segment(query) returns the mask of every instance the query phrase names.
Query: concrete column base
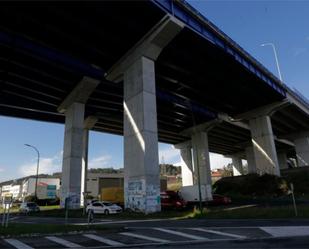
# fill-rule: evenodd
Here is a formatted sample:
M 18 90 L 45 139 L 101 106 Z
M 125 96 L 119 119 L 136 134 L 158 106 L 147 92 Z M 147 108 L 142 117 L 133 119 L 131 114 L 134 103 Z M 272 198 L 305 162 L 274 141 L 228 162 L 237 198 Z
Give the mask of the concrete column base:
M 287 154 L 283 152 L 279 153 L 278 154 L 278 162 L 280 170 L 283 169 L 287 169 L 288 167 L 287 158 Z
M 251 119 L 249 123 L 251 132 L 254 155 L 257 169 L 257 173 L 261 175 L 267 173 L 267 174 L 276 175 L 280 176 L 280 172 L 278 162 L 273 133 L 271 123 L 270 116 L 262 116 L 255 118 Z
M 233 176 L 236 176 L 243 175 L 243 170 L 242 159 L 238 157 L 233 156 L 232 158 L 233 172 Z
M 192 135 L 193 158 L 194 163 L 194 167 L 195 185 L 197 185 L 199 181 L 201 186 L 205 186 L 203 191 L 206 191 L 205 195 L 207 200 L 212 200 L 212 183 L 211 174 L 210 161 L 208 143 L 208 137 L 206 132 L 200 132 Z
M 248 166 L 248 174 L 253 174 L 257 173 L 256 165 L 255 162 L 253 146 L 249 146 L 248 148 L 247 146 L 245 150 L 246 154 L 246 158 Z

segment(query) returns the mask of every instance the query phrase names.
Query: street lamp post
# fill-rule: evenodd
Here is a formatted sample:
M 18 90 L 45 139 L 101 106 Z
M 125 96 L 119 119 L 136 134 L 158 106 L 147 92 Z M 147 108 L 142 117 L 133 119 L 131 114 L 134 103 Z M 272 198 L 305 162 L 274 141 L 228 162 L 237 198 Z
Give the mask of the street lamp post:
M 37 199 L 37 187 L 38 181 L 39 167 L 40 155 L 39 151 L 36 147 L 29 144 L 26 144 L 24 145 L 32 148 L 36 151 L 38 156 L 37 157 L 37 167 L 36 174 L 35 189 L 35 196 Z
M 271 46 L 273 50 L 276 62 L 276 64 L 279 76 L 280 81 L 282 82 L 282 77 L 279 65 L 277 53 L 275 46 L 273 43 L 264 43 L 266 44 L 261 44 L 261 46 Z

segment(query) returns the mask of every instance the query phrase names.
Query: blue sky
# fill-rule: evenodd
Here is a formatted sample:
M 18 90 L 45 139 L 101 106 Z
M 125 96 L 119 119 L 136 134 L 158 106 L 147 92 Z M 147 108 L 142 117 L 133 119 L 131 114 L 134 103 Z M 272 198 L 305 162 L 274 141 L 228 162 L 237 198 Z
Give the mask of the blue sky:
M 270 47 L 260 47 L 261 43 L 272 42 L 276 45 L 282 74 L 284 82 L 291 87 L 295 87 L 309 98 L 309 18 L 309 1 L 190 1 L 191 4 L 276 75 L 277 73 L 273 53 Z M 41 172 L 49 173 L 61 170 L 61 160 L 62 156 L 64 127 L 62 125 L 10 118 L 0 116 L 0 136 L 1 140 L 0 147 L 0 181 L 20 177 L 34 172 L 36 155 L 32 149 L 24 146 L 24 143 L 32 144 L 38 147 L 41 153 Z M 118 168 L 123 166 L 123 137 L 100 133 L 90 132 L 89 165 L 93 167 L 114 167 Z M 179 151 L 172 149 L 170 145 L 160 144 L 160 162 L 163 155 L 165 163 L 180 163 Z M 218 168 L 229 161 L 218 155 L 211 155 L 212 168 Z

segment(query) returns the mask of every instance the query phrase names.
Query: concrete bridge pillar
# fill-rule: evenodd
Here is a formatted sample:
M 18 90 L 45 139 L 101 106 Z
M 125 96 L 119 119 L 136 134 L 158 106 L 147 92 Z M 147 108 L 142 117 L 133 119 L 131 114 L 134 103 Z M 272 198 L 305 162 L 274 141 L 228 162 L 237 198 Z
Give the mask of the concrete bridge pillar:
M 124 78 L 124 141 L 125 183 L 125 207 L 134 210 L 139 210 L 148 213 L 160 211 L 161 207 L 160 202 L 160 180 L 159 171 L 158 148 L 157 120 L 156 103 L 155 76 L 154 61 L 142 56 L 138 59 L 125 71 Z
M 241 158 L 236 156 L 234 156 L 230 157 L 232 158 L 233 172 L 233 176 L 236 176 L 243 175 L 243 169 L 242 160 Z
M 83 149 L 82 164 L 81 183 L 81 206 L 85 205 L 84 204 L 84 200 L 85 194 L 87 191 L 87 180 L 88 164 L 89 136 L 89 130 L 93 128 L 98 119 L 96 117 L 92 116 L 88 116 L 85 120 L 84 122 L 83 137 Z
M 80 208 L 81 204 L 82 189 L 83 185 L 82 161 L 84 151 L 87 149 L 84 131 L 84 122 L 85 104 L 89 97 L 99 84 L 101 81 L 88 77 L 84 77 L 68 95 L 59 106 L 57 110 L 61 113 L 65 113 L 65 126 L 64 145 L 63 154 L 62 173 L 61 196 L 61 206 L 64 206 L 66 197 L 70 197 L 69 206 L 71 209 Z
M 124 86 L 124 164 L 125 206 L 130 209 L 147 213 L 153 213 L 161 210 L 160 195 L 160 175 L 158 155 L 157 113 L 156 106 L 155 68 L 154 64 L 161 52 L 174 38 L 183 28 L 184 24 L 180 21 L 172 16 L 166 15 L 137 43 L 115 64 L 111 67 L 106 76 L 107 79 L 116 82 L 120 82 L 123 78 Z
M 180 150 L 181 160 L 181 164 L 182 182 L 182 186 L 191 186 L 196 183 L 194 183 L 193 175 L 194 169 L 193 171 L 192 154 L 192 145 L 191 141 L 188 141 L 186 142 L 174 145 L 174 148 Z
M 71 197 L 71 208 L 80 208 L 81 198 L 81 175 L 82 167 L 83 145 L 82 140 L 83 142 L 84 115 L 85 105 L 80 103 L 73 103 L 67 109 L 65 113 L 65 134 L 64 139 L 63 160 L 62 173 L 61 196 L 61 206 L 64 207 L 64 202 L 66 197 Z
M 297 160 L 298 164 L 299 167 L 308 166 L 309 164 L 309 136 L 300 136 L 294 140 L 295 147 Z
M 193 182 L 193 169 L 192 158 L 192 154 L 191 147 L 185 147 L 187 148 L 183 148 L 180 150 L 182 165 L 181 164 L 182 178 L 182 186 L 191 186 L 196 183 Z
M 284 152 L 279 152 L 278 155 L 278 162 L 280 170 L 283 169 L 287 169 L 288 167 L 288 165 L 287 160 L 288 162 L 287 154 Z
M 274 175 L 280 175 L 280 173 L 275 145 L 273 132 L 272 129 L 270 117 L 266 115 L 267 116 L 260 116 L 250 119 L 249 124 L 251 132 L 252 141 L 254 153 L 255 160 L 258 174 L 262 174 L 266 173 Z
M 255 160 L 253 146 L 247 146 L 245 150 L 246 154 L 246 158 L 248 166 L 248 174 L 253 174 L 257 173 L 256 163 Z
M 195 177 L 194 183 L 197 184 L 199 180 L 202 187 L 202 191 L 206 191 L 201 195 L 204 196 L 204 193 L 207 200 L 212 200 L 212 185 L 211 172 L 209 152 L 208 141 L 208 137 L 207 132 L 197 132 L 199 133 L 194 133 L 192 136 L 193 158 L 194 166 L 194 179 Z

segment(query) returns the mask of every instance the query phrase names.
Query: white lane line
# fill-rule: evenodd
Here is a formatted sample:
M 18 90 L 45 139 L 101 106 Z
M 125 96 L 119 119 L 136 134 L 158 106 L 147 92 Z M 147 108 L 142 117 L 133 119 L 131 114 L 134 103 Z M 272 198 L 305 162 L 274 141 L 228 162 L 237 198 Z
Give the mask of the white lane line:
M 123 232 L 125 233 L 119 233 L 122 235 L 133 237 L 137 238 L 151 241 L 155 242 L 164 243 L 168 243 L 172 241 L 156 238 L 152 237 L 138 234 L 127 232 Z
M 274 237 L 281 237 L 300 236 L 308 236 L 309 234 L 309 226 L 281 226 L 277 227 L 260 227 L 260 229 L 273 236 Z
M 65 240 L 64 239 L 53 236 L 46 236 L 48 237 L 44 237 L 47 239 L 57 243 L 61 245 L 65 246 L 69 248 L 81 248 L 82 246 L 72 242 Z
M 105 238 L 103 238 L 103 237 L 92 234 L 83 234 L 83 236 L 84 236 L 91 239 L 101 242 L 105 243 L 106 244 L 113 246 L 124 246 L 124 244 L 119 242 L 115 241 Z
M 5 241 L 14 247 L 18 249 L 34 249 L 34 248 L 27 245 L 18 240 L 14 239 L 4 239 L 4 241 Z
M 162 228 L 152 228 L 154 229 L 162 232 L 169 233 L 175 235 L 182 236 L 180 237 L 185 237 L 190 239 L 199 240 L 207 240 L 209 239 L 204 237 L 188 234 L 181 232 L 171 230 Z
M 240 239 L 245 239 L 246 237 L 247 236 L 243 236 L 229 233 L 219 231 L 211 230 L 203 228 L 189 228 L 192 230 L 206 232 L 215 234 L 220 235 L 227 236 Z

